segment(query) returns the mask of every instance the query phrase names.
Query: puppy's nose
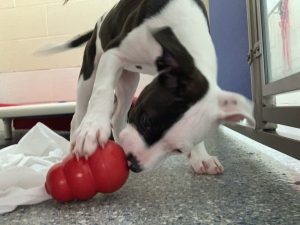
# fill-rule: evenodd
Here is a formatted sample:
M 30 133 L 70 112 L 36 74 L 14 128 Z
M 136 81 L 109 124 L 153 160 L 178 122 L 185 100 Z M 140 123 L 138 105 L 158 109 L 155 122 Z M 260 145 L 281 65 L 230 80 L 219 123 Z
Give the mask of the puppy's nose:
M 127 156 L 127 157 L 129 168 L 132 171 L 136 173 L 141 172 L 142 170 L 141 166 L 140 166 L 138 161 L 135 156 L 131 153 Z

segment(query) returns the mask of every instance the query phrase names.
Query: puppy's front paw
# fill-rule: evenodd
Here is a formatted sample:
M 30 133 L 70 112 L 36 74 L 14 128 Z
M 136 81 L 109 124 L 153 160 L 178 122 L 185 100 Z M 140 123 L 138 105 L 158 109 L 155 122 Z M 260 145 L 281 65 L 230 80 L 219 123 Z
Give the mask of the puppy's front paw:
M 75 155 L 80 156 L 89 156 L 93 154 L 97 148 L 99 146 L 103 147 L 109 139 L 111 130 L 110 123 L 109 119 L 104 119 L 99 116 L 86 116 L 82 121 L 80 125 L 74 133 L 71 142 L 71 150 Z
M 224 172 L 224 168 L 217 158 L 218 157 L 212 156 L 210 156 L 204 159 L 199 158 L 190 156 L 189 160 L 192 167 L 195 172 L 196 173 L 200 175 L 208 174 L 211 175 L 220 174 Z

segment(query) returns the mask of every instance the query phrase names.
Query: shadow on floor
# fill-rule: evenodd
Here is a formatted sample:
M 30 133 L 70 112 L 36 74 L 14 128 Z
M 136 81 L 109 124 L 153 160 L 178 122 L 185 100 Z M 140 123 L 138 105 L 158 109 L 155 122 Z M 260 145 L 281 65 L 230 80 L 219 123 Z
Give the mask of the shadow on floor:
M 216 176 L 198 176 L 192 172 L 185 157 L 178 156 L 170 158 L 157 169 L 151 172 L 136 174 L 131 173 L 128 181 L 122 189 L 115 193 L 107 195 L 99 194 L 87 202 L 74 202 L 63 204 L 50 200 L 40 204 L 31 206 L 21 206 L 11 213 L 0 215 L 1 225 L 12 224 L 63 224 L 125 224 L 147 224 L 151 225 L 158 224 L 258 224 L 294 225 L 300 222 L 300 192 L 295 189 L 295 184 L 291 183 L 285 173 L 273 170 L 267 165 L 271 162 L 262 160 L 260 156 L 251 150 L 252 146 L 239 143 L 235 138 L 227 135 L 220 130 L 215 136 L 206 143 L 208 151 L 217 156 L 225 167 L 225 174 Z

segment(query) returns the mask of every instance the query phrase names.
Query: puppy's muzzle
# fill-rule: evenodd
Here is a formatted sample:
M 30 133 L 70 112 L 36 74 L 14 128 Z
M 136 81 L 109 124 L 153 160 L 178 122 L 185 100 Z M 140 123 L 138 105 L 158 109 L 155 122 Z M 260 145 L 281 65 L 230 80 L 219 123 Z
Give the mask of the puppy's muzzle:
M 131 153 L 127 156 L 127 157 L 129 169 L 134 172 L 137 173 L 141 172 L 142 170 L 142 169 L 138 161 L 135 156 Z

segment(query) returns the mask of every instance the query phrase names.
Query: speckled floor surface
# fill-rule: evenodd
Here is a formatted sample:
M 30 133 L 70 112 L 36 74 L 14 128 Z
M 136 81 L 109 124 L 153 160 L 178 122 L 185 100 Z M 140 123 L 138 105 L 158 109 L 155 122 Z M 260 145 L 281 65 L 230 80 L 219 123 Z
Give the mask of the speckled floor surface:
M 151 225 L 162 224 L 250 224 L 295 225 L 300 224 L 300 195 L 299 186 L 300 176 L 298 172 L 289 170 L 268 158 L 262 157 L 260 153 L 255 150 L 253 146 L 239 141 L 230 134 L 219 131 L 214 138 L 207 142 L 207 149 L 219 158 L 225 168 L 225 174 L 217 176 L 198 176 L 193 173 L 184 157 L 174 157 L 169 159 L 157 170 L 142 174 L 131 174 L 129 180 L 121 190 L 113 194 L 107 195 L 99 194 L 87 202 L 77 202 L 62 204 L 52 200 L 33 206 L 23 206 L 11 213 L 0 215 L 0 225 L 13 224 L 63 224 L 105 224 L 109 225 L 114 224 L 147 224 Z

